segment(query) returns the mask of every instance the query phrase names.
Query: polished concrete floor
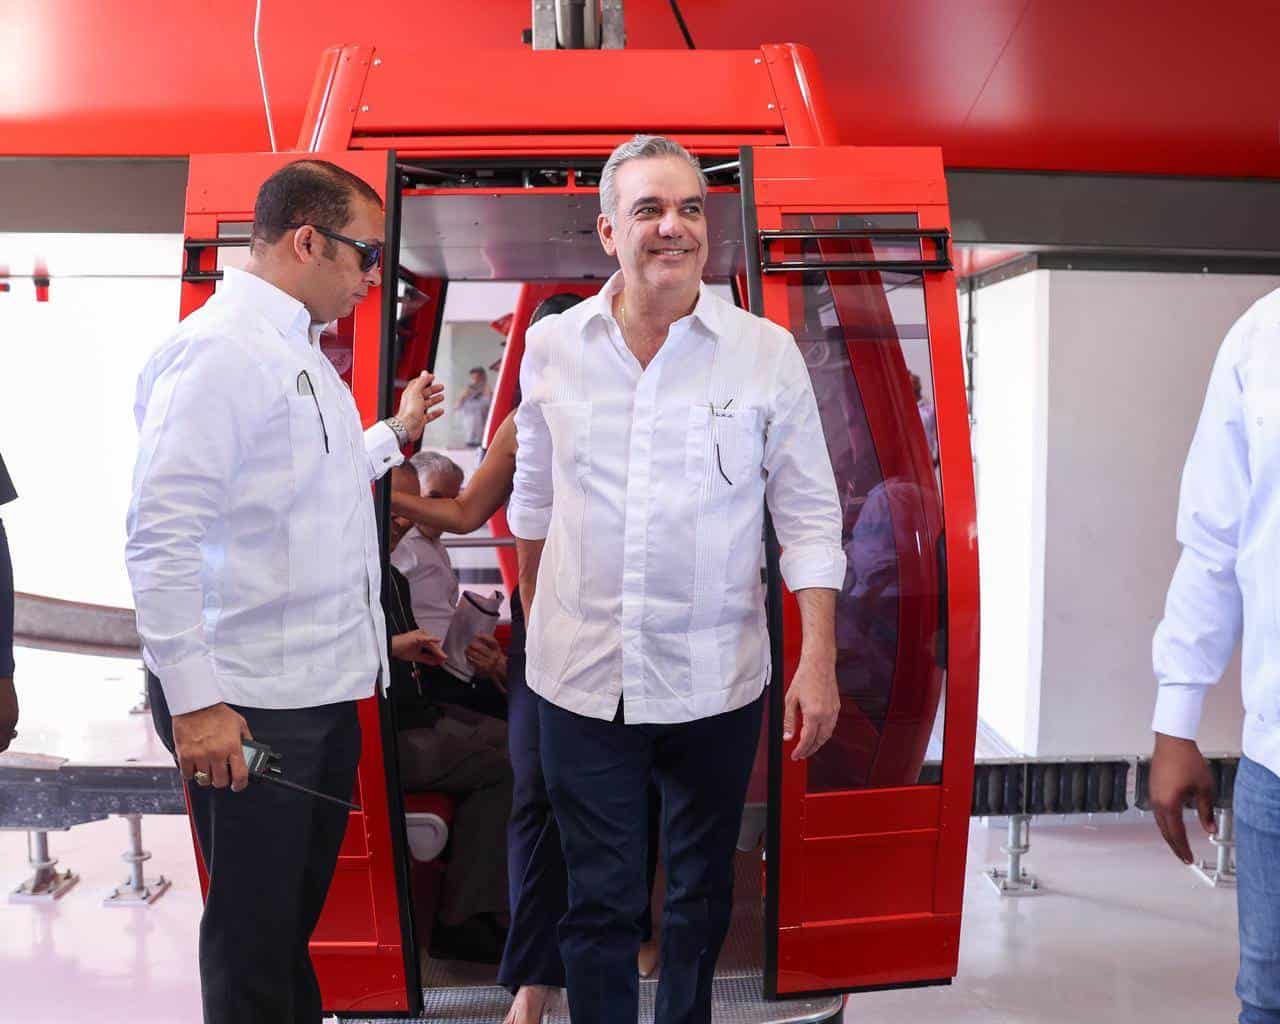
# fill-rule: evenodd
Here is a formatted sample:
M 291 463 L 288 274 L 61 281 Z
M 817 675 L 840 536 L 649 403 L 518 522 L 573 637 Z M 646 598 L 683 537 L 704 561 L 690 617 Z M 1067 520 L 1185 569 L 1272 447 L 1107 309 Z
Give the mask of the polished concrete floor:
M 1236 1018 L 1232 992 L 1236 953 L 1234 892 L 1209 889 L 1169 854 L 1149 821 L 1128 824 L 1033 824 L 1032 849 L 1025 865 L 1042 879 L 1046 892 L 1039 897 L 1001 900 L 980 872 L 999 860 L 1004 831 L 973 821 L 959 977 L 951 987 L 853 996 L 844 1015 L 848 1024 L 1004 1024 L 1159 1021 L 1163 1024 L 1226 1024 Z M 104 908 L 101 899 L 125 878 L 126 825 L 117 818 L 50 835 L 52 854 L 81 875 L 79 885 L 49 905 L 10 904 L 3 896 L 26 876 L 26 833 L 0 831 L 0 1022 L 51 1024 L 197 1024 L 200 1018 L 195 961 L 199 898 L 189 832 L 184 818 L 144 818 L 144 844 L 153 854 L 147 872 L 171 877 L 174 886 L 151 908 Z M 138 672 L 125 662 L 76 663 L 86 675 L 74 708 L 67 705 L 62 687 L 29 685 L 47 666 L 39 652 L 22 652 L 18 673 L 24 718 L 17 749 L 60 754 L 82 760 L 162 757 L 144 718 L 126 715 L 139 694 Z M 875 884 L 875 879 L 850 879 L 849 884 Z
M 1003 1024 L 1159 1021 L 1163 1024 L 1201 1024 L 1234 1021 L 1235 920 L 1234 893 L 1209 889 L 1169 856 L 1149 824 L 1035 828 L 1027 866 L 1039 874 L 1047 890 L 1043 896 L 1002 901 L 980 874 L 981 866 L 998 859 L 1003 832 L 973 824 L 959 977 L 951 987 L 853 996 L 844 1017 L 849 1024 Z M 81 875 L 80 883 L 56 904 L 43 906 L 0 904 L 0 1020 L 65 1024 L 87 1020 L 155 1024 L 194 1024 L 199 1021 L 198 989 L 194 969 L 199 902 L 188 830 L 180 818 L 147 818 L 143 836 L 154 857 L 147 867 L 174 879 L 174 887 L 150 909 L 104 909 L 100 899 L 127 874 L 118 857 L 127 843 L 124 823 L 113 819 L 51 836 L 52 853 Z M 25 836 L 0 832 L 0 879 L 11 889 L 24 876 Z

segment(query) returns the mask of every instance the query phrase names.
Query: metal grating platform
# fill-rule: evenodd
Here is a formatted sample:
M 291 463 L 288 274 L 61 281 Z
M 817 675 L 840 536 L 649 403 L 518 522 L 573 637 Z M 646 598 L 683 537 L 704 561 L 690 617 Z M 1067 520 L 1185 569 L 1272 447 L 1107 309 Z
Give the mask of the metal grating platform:
M 759 849 L 735 854 L 734 904 L 729 931 L 717 964 L 716 978 L 759 977 L 763 958 L 763 923 L 761 855 Z M 424 989 L 496 986 L 497 966 L 451 961 L 434 960 L 422 949 L 420 955 L 421 976 Z M 655 888 L 654 912 L 660 933 L 665 877 L 660 866 Z
M 839 996 L 772 1002 L 765 1001 L 761 994 L 761 976 L 758 972 L 750 976 L 718 977 L 713 986 L 713 1019 L 719 1024 L 819 1024 L 839 1019 L 844 1001 Z M 433 1024 L 497 1024 L 502 1021 L 511 1002 L 510 994 L 498 987 L 462 987 L 424 990 L 424 1015 L 416 1020 Z M 640 983 L 640 1023 L 647 1024 L 653 1020 L 657 980 L 645 980 Z M 344 1018 L 350 1024 L 412 1024 L 404 1018 L 379 1018 L 355 1020 Z M 560 1006 L 544 1018 L 549 1024 L 571 1024 L 567 1008 Z
M 770 1002 L 763 1000 L 761 962 L 763 947 L 760 851 L 736 854 L 734 907 L 728 935 L 719 960 L 713 990 L 715 1024 L 813 1024 L 839 1018 L 843 1003 L 840 997 Z M 423 954 L 424 1014 L 419 1020 L 439 1024 L 497 1024 L 503 1020 L 512 999 L 509 993 L 495 984 L 496 967 L 430 959 Z M 641 1022 L 652 1022 L 657 979 L 641 980 Z M 546 1017 L 547 1024 L 569 1024 L 568 1009 L 562 1006 Z M 660 926 L 664 879 L 659 871 L 655 914 Z M 385 1024 L 382 1018 L 350 1022 L 354 1024 Z

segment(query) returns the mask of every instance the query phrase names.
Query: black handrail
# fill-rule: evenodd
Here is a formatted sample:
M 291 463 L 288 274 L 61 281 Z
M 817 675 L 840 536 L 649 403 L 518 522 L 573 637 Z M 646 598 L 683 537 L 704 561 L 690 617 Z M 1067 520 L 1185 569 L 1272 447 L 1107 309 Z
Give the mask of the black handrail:
M 760 270 L 764 274 L 810 271 L 871 271 L 880 270 L 914 273 L 949 271 L 953 269 L 949 245 L 951 235 L 948 229 L 843 228 L 816 229 L 767 230 L 759 232 Z M 797 241 L 846 240 L 878 241 L 893 240 L 913 242 L 918 245 L 927 240 L 933 242 L 936 252 L 934 259 L 877 259 L 855 260 L 846 259 L 784 260 L 770 258 L 769 246 L 776 241 Z

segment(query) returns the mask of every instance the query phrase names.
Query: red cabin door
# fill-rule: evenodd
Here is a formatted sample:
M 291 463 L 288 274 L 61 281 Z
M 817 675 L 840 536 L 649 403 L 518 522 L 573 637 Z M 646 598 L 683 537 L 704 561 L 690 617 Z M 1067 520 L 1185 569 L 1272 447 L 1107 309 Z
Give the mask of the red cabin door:
M 363 810 L 351 813 L 330 893 L 310 947 L 327 1012 L 381 1011 L 421 1013 L 421 987 L 406 893 L 404 820 L 386 702 L 374 695 L 360 704 L 359 712 L 364 741 L 354 800 Z M 305 154 L 194 155 L 190 160 L 185 221 L 186 253 L 180 313 L 185 317 L 213 294 L 222 265 L 243 262 L 256 194 L 263 181 L 277 169 Z M 352 390 L 366 426 L 389 412 L 392 379 L 381 368 L 391 362 L 388 324 L 394 322 L 396 291 L 394 279 L 371 291 L 350 317 L 322 337 L 322 346 Z M 396 253 L 399 189 L 395 177 L 395 153 L 386 152 L 315 154 L 360 176 L 379 192 L 387 206 L 387 252 Z M 206 881 L 197 848 L 202 885 Z
M 834 738 L 809 761 L 794 762 L 780 736 L 781 695 L 795 668 L 800 641 L 797 605 L 778 580 L 776 542 L 769 543 L 771 623 L 775 664 L 769 752 L 771 791 L 766 863 L 765 993 L 780 996 L 946 982 L 956 973 L 976 721 L 978 626 L 975 510 L 964 383 L 944 177 L 938 150 L 825 147 L 743 149 L 741 169 L 750 308 L 790 329 L 809 366 L 842 507 L 847 574 L 837 600 L 837 669 L 842 709 Z

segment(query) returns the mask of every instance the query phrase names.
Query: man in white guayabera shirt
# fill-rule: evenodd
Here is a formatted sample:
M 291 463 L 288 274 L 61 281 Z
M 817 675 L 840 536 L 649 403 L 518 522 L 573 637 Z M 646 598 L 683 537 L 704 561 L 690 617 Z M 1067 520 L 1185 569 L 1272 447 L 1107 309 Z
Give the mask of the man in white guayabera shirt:
M 781 574 L 798 599 L 804 628 L 800 664 L 786 694 L 785 737 L 802 725 L 793 757 L 816 752 L 834 730 L 839 703 L 834 670 L 834 599 L 845 573 L 837 492 L 806 365 L 787 331 L 719 299 L 700 283 L 707 257 L 706 180 L 685 149 L 661 137 L 639 136 L 615 150 L 601 175 L 599 236 L 621 268 L 597 296 L 530 329 L 521 376 L 517 468 L 507 516 L 520 551 L 520 588 L 528 606 L 527 685 L 538 694 L 542 761 L 569 874 L 569 909 L 558 930 L 574 1024 L 608 1024 L 637 1019 L 639 922 L 646 900 L 646 794 L 651 776 L 661 790 L 663 855 L 667 875 L 656 1020 L 661 1024 L 710 1022 L 712 978 L 732 909 L 732 860 L 771 664 L 760 571 L 763 513 L 767 502 L 782 546 Z
M 151 356 L 139 379 L 136 410 L 140 433 L 126 552 L 158 732 L 179 762 L 210 883 L 199 935 L 205 1024 L 319 1024 L 320 994 L 307 949 L 333 874 L 349 814 L 344 807 L 262 783 L 249 784 L 239 741 L 250 736 L 282 753 L 286 778 L 342 799 L 351 798 L 361 741 L 355 701 L 372 695 L 378 674 L 388 677 L 379 552 L 370 482 L 402 461 L 401 449 L 420 435 L 441 395 L 425 373 L 407 385 L 398 413 L 364 431 L 353 397 L 317 344 L 322 324 L 345 316 L 379 283 L 384 219 L 378 195 L 367 183 L 330 163 L 303 159 L 275 172 L 258 191 L 247 271 L 228 269 L 218 291 Z
M 1278 289 L 1258 301 L 1228 332 L 1212 370 L 1203 409 L 1184 469 L 1177 519 L 1177 538 L 1184 547 L 1168 592 L 1165 615 L 1153 639 L 1154 669 L 1159 683 L 1153 725 L 1156 735 L 1149 782 L 1150 799 L 1159 828 L 1175 854 L 1188 865 L 1193 861 L 1183 819 L 1184 803 L 1190 798 L 1206 831 L 1214 832 L 1214 779 L 1195 741 L 1205 694 L 1220 678 L 1237 644 L 1241 642 L 1244 715 L 1242 750 L 1233 795 L 1237 855 L 1240 962 L 1236 993 L 1241 1002 L 1240 1024 L 1280 1024 L 1280 627 L 1280 340 L 1280 293 Z

